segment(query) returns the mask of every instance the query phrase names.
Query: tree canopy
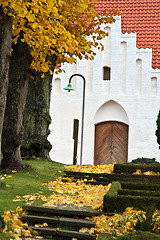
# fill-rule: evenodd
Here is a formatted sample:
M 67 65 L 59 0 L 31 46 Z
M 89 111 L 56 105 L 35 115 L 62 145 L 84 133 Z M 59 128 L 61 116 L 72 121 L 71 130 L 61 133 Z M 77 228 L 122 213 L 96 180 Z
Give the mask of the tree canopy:
M 1 4 L 3 7 L 5 13 L 7 14 L 9 8 L 14 9 L 13 34 L 13 42 L 16 43 L 19 37 L 30 46 L 32 58 L 31 68 L 45 73 L 49 71 L 52 75 L 50 60 L 46 61 L 48 55 L 56 55 L 57 63 L 62 63 L 67 62 L 72 63 L 75 61 L 75 57 L 89 59 L 93 59 L 95 54 L 93 46 L 103 50 L 103 45 L 97 41 L 108 35 L 105 31 L 101 30 L 101 23 L 112 23 L 115 21 L 112 15 L 116 13 L 120 14 L 113 9 L 105 11 L 101 17 L 96 11 L 95 0 L 31 0 L 1 0 Z M 13 15 L 10 12 L 9 15 Z M 92 36 L 89 38 L 85 37 Z
M 2 140 L 2 147 L 3 157 L 1 162 L 1 150 L 0 155 L 1 168 L 20 168 L 25 167 L 21 157 L 21 145 L 23 134 L 23 115 L 27 92 L 30 79 L 34 76 L 34 82 L 42 78 L 48 82 L 48 93 L 49 95 L 53 71 L 59 63 L 75 63 L 77 58 L 93 59 L 95 55 L 95 47 L 103 51 L 103 46 L 100 40 L 109 34 L 101 29 L 101 25 L 115 22 L 113 15 L 120 13 L 114 9 L 104 11 L 102 15 L 99 15 L 96 10 L 95 0 L 5 0 L 0 0 L 0 28 L 4 31 L 0 31 L 0 67 L 1 71 L 0 78 L 0 86 L 0 95 L 2 104 L 0 106 L 0 137 L 0 145 Z M 34 109 L 38 109 L 34 100 Z M 45 108 L 41 97 L 41 105 Z M 11 39 L 13 43 L 11 51 Z M 47 122 L 46 131 L 48 128 L 48 120 Z M 59 72 L 63 71 L 60 67 Z M 4 59 L 7 61 L 4 65 Z M 37 97 L 37 91 L 35 95 Z

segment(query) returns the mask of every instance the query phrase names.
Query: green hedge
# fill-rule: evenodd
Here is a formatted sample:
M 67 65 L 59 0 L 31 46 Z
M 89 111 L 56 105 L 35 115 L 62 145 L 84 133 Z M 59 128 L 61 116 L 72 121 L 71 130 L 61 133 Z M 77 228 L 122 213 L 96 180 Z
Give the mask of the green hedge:
M 113 239 L 122 240 L 160 240 L 160 234 L 153 233 L 149 232 L 139 231 L 137 231 L 133 233 L 129 233 L 118 237 L 117 238 L 113 238 Z
M 157 162 L 155 158 L 147 158 L 141 157 L 143 158 L 139 158 L 132 160 L 132 163 L 144 163 L 149 164 L 152 163 L 150 164 L 155 163 L 160 163 L 158 162 Z
M 144 210 L 149 206 L 155 208 L 160 209 L 160 196 L 159 198 L 160 192 L 160 185 L 158 184 L 152 184 L 132 183 L 125 183 L 113 182 L 111 187 L 104 197 L 103 202 L 103 211 L 110 212 L 122 212 L 124 211 L 126 207 L 133 207 L 137 209 L 141 209 Z M 120 193 L 122 194 L 124 195 L 120 195 Z
M 97 240 L 160 240 L 160 234 L 153 233 L 144 231 L 135 231 L 137 232 L 126 233 L 120 236 L 116 237 L 111 235 L 112 234 L 106 233 L 102 233 L 99 235 Z
M 108 212 L 124 212 L 124 210 L 128 207 L 134 207 L 135 209 L 139 209 L 144 210 L 149 206 L 154 207 L 158 209 L 160 209 L 160 198 L 156 197 L 138 196 L 129 196 L 119 195 L 112 197 L 114 196 L 109 196 L 109 194 L 107 194 L 104 196 L 103 205 L 103 211 Z
M 112 184 L 110 190 L 108 191 L 108 195 L 111 196 L 117 196 L 118 192 L 118 191 L 122 189 L 121 186 L 120 182 L 112 182 Z
M 140 169 L 142 172 L 153 171 L 157 173 L 158 171 L 160 174 L 160 164 L 158 163 L 145 164 L 144 162 L 144 164 L 132 163 L 123 163 L 119 164 L 115 164 L 114 167 L 114 173 L 122 173 L 131 174 L 137 170 L 138 169 Z
M 123 190 L 118 190 L 118 195 L 125 195 L 140 196 L 149 196 L 160 197 L 160 191 L 153 191 L 139 190 L 121 189 Z
M 160 191 L 160 184 L 153 184 L 141 183 L 121 182 L 121 185 L 122 189 L 130 189 L 139 190 L 154 191 Z

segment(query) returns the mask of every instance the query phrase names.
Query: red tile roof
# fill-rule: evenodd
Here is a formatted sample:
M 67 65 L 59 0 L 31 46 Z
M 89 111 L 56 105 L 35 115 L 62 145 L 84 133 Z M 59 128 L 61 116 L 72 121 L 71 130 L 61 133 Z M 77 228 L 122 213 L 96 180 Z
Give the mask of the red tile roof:
M 136 32 L 137 34 L 137 48 L 152 48 L 152 66 L 155 70 L 155 68 L 159 68 L 160 70 L 160 0 L 100 0 L 98 1 L 100 2 L 96 3 L 98 12 L 101 14 L 104 9 L 111 9 L 113 8 L 121 11 L 122 21 L 122 33 L 126 33 Z

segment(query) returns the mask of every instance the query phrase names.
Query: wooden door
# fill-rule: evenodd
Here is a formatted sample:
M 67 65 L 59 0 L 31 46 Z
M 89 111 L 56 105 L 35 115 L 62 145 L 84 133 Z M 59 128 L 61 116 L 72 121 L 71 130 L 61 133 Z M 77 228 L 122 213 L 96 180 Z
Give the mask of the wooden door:
M 96 125 L 95 126 L 95 143 L 94 160 L 94 164 L 96 165 L 107 164 L 117 162 L 127 162 L 128 156 L 128 125 L 120 122 L 112 121 L 106 121 L 108 122 L 103 122 Z

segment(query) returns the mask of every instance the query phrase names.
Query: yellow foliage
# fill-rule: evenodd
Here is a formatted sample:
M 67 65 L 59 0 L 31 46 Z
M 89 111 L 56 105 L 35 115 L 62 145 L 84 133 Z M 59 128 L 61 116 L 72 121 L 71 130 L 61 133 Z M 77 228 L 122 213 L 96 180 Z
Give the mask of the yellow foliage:
M 143 173 L 145 175 L 158 175 L 154 172 L 152 171 L 148 171 Z
M 78 179 L 77 181 L 73 178 L 60 177 L 55 181 L 51 181 L 45 184 L 51 191 L 51 196 L 45 196 L 38 194 L 40 193 L 35 193 L 31 195 L 17 196 L 16 199 L 18 201 L 23 201 L 28 204 L 32 203 L 36 200 L 40 199 L 44 202 L 43 206 L 52 207 L 56 207 L 60 205 L 65 208 L 70 205 L 72 206 L 74 205 L 78 207 L 84 207 L 96 209 L 102 209 L 103 202 L 103 198 L 106 193 L 110 188 L 111 184 L 107 186 L 86 184 L 84 180 Z M 141 210 L 136 211 L 131 206 L 125 209 L 124 214 L 115 214 L 112 216 L 108 216 L 103 214 L 98 216 L 94 216 L 91 218 L 86 218 L 86 219 L 94 221 L 96 225 L 95 228 L 81 228 L 79 232 L 84 232 L 98 235 L 105 232 L 112 234 L 114 236 L 118 236 L 124 234 L 128 232 L 134 232 L 137 221 L 143 222 L 142 221 L 146 220 L 145 212 Z M 24 236 L 30 238 L 37 235 L 37 232 L 32 230 L 33 229 L 25 230 L 22 228 L 24 224 L 21 221 L 20 217 L 23 213 L 23 209 L 21 207 L 17 207 L 15 211 L 4 211 L 3 217 L 5 224 L 4 232 L 10 232 L 14 238 L 18 240 L 23 239 Z M 158 231 L 160 224 L 160 211 L 156 210 L 153 215 L 154 231 Z M 45 222 L 35 226 L 39 227 L 48 227 L 48 224 Z M 86 171 L 89 171 L 89 167 L 84 166 Z M 98 167 L 93 170 L 99 171 Z M 74 166 L 68 166 L 71 167 L 76 167 Z
M 78 172 L 94 173 L 105 173 L 110 174 L 114 172 L 114 166 L 115 162 L 114 164 L 96 165 L 98 166 L 93 165 L 95 166 L 89 165 L 67 165 L 65 166 L 66 170 Z
M 94 229 L 94 233 L 98 235 L 105 232 L 109 233 L 115 236 L 118 236 L 129 232 L 133 232 L 136 230 L 134 229 L 138 220 L 141 222 L 145 219 L 145 214 L 143 211 L 139 210 L 137 211 L 130 207 L 127 207 L 123 214 L 115 214 L 112 216 L 103 215 L 103 214 L 98 216 L 94 216 L 91 218 L 86 218 L 87 220 L 91 220 L 95 222 L 96 225 Z M 153 220 L 160 224 L 160 218 L 158 221 L 158 217 L 160 213 L 160 211 L 156 210 L 153 217 Z M 82 230 L 80 228 L 80 231 L 85 231 L 86 230 L 82 228 Z
M 142 175 L 140 174 L 147 175 L 159 175 L 159 172 L 156 173 L 152 171 L 143 172 L 142 174 L 142 171 L 139 169 L 137 169 L 136 172 L 132 173 L 135 175 Z
M 12 210 L 6 211 L 4 212 L 3 217 L 5 225 L 5 229 L 4 227 L 3 232 L 8 232 L 12 235 L 14 239 L 19 240 L 26 236 L 30 237 L 32 236 L 30 232 L 31 231 L 25 230 L 23 228 L 23 224 L 20 218 L 22 212 L 22 208 L 21 207 L 17 207 L 15 211 L 10 211 Z
M 141 175 L 142 173 L 143 172 L 139 169 L 137 169 L 136 172 L 133 173 L 133 175 Z
M 9 175 L 5 178 L 11 178 L 13 176 Z
M 76 183 L 73 179 L 73 182 L 71 179 L 65 178 L 59 178 L 54 182 L 50 182 L 47 184 L 50 190 L 53 191 L 52 195 L 48 197 L 40 198 L 45 202 L 42 206 L 55 206 L 65 204 L 73 204 L 78 206 L 79 207 L 88 206 L 94 209 L 102 209 L 103 202 L 103 198 L 104 196 L 110 188 L 112 184 L 106 185 L 108 186 L 98 185 L 93 185 L 87 184 L 82 180 L 78 179 Z M 63 181 L 66 180 L 65 182 Z
M 16 44 L 21 32 L 23 32 L 23 36 L 21 33 L 21 41 L 25 41 L 30 46 L 31 52 L 33 58 L 31 68 L 44 72 L 48 72 L 51 67 L 45 60 L 47 56 L 55 54 L 57 58 L 57 63 L 62 63 L 67 62 L 72 63 L 76 61 L 76 57 L 80 58 L 93 59 L 95 54 L 93 49 L 97 47 L 103 51 L 103 45 L 98 41 L 107 36 L 108 34 L 100 29 L 100 24 L 112 23 L 116 20 L 110 15 L 121 14 L 115 10 L 105 10 L 101 17 L 96 11 L 95 0 L 74 0 L 70 1 L 62 0 L 36 0 L 32 1 L 26 0 L 1 0 L 0 4 L 3 8 L 4 11 L 7 15 L 7 8 L 9 7 L 14 9 L 13 36 L 13 42 Z M 87 40 L 86 36 L 91 36 L 90 40 Z

